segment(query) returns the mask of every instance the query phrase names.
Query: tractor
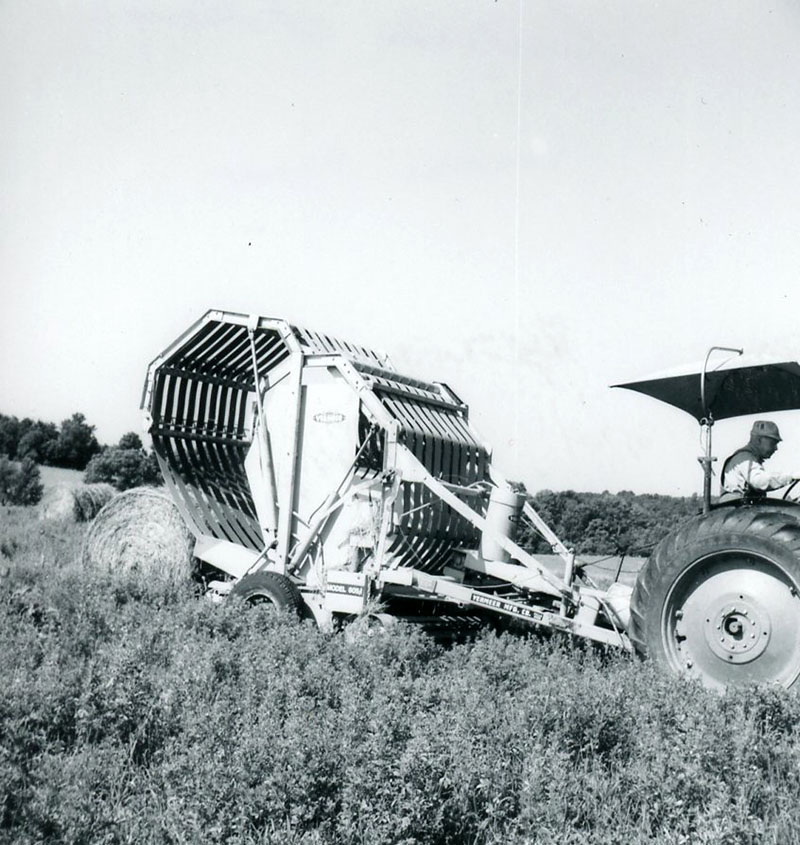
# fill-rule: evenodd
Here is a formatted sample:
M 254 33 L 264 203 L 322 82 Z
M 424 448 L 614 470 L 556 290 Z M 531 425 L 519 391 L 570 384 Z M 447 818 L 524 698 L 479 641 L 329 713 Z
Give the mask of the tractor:
M 714 422 L 737 417 L 800 408 L 800 367 L 797 362 L 743 361 L 741 349 L 713 346 L 706 355 L 702 367 L 619 385 L 656 398 L 690 414 L 700 425 L 704 450 L 700 460 L 704 476 L 702 512 L 674 529 L 657 545 L 638 575 L 632 596 L 627 634 L 635 651 L 674 671 L 699 678 L 706 686 L 719 689 L 744 683 L 772 683 L 791 688 L 800 675 L 800 505 L 790 498 L 798 481 L 794 480 L 780 497 L 749 495 L 712 501 L 712 437 Z M 732 353 L 718 365 L 710 367 L 712 354 Z

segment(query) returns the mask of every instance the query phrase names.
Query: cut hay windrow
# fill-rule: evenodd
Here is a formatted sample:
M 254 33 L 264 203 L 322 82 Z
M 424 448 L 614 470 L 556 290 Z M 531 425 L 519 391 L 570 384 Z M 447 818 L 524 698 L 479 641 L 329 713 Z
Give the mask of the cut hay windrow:
M 102 508 L 118 493 L 111 485 L 103 483 L 75 486 L 59 485 L 50 492 L 41 503 L 39 510 L 40 519 L 54 519 L 69 520 L 79 522 L 88 522 L 95 518 Z
M 172 582 L 179 582 L 190 578 L 193 571 L 193 539 L 173 501 L 164 492 L 148 487 L 139 487 L 120 493 L 104 506 L 91 525 L 84 542 L 82 560 L 84 565 L 107 571 L 140 573 L 143 577 Z

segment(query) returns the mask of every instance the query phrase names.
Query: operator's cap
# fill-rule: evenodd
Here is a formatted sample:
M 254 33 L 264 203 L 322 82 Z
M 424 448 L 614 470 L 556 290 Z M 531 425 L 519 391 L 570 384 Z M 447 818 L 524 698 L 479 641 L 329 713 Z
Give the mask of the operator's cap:
M 753 425 L 751 432 L 751 437 L 755 437 L 759 436 L 768 437 L 778 441 L 782 440 L 777 426 L 774 422 L 768 421 L 756 421 Z

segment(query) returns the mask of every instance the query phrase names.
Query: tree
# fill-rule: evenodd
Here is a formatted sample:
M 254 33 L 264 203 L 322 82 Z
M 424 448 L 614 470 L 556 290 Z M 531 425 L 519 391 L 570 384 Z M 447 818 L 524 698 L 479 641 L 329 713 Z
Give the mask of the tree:
M 85 469 L 91 458 L 96 454 L 100 452 L 101 448 L 94 434 L 95 428 L 87 423 L 84 415 L 80 413 L 74 413 L 71 418 L 63 421 L 55 444 L 49 456 L 49 462 L 59 466 L 77 469 Z
M 4 454 L 10 458 L 15 458 L 17 447 L 21 435 L 20 428 L 20 422 L 16 416 L 9 416 L 0 414 L 0 454 Z
M 14 457 L 18 459 L 29 458 L 37 463 L 50 463 L 53 459 L 59 435 L 57 427 L 52 423 L 47 423 L 40 421 L 35 422 L 25 419 L 20 425 L 21 435 L 17 445 Z
M 39 468 L 31 458 L 25 458 L 20 463 L 12 461 L 5 456 L 0 456 L 0 504 L 25 505 L 33 505 L 40 501 L 43 491 Z
M 118 444 L 118 448 L 123 449 L 132 449 L 141 450 L 143 447 L 142 441 L 138 434 L 134 432 L 129 432 L 121 436 Z

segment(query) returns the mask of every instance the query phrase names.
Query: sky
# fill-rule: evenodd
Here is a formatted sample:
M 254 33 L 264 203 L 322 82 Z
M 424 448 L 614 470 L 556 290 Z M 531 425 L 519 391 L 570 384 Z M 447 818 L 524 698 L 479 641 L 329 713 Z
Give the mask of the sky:
M 2 0 L 0 21 L 0 413 L 59 421 L 79 410 L 108 444 L 143 425 L 138 403 L 148 363 L 210 307 L 273 316 L 384 350 L 401 372 L 447 383 L 469 404 L 472 423 L 494 448 L 494 462 L 506 477 L 540 488 L 690 494 L 701 490 L 699 427 L 689 416 L 654 400 L 608 386 L 703 357 L 713 344 L 784 360 L 800 360 L 797 325 L 800 259 L 800 168 L 796 163 L 800 115 L 800 7 L 790 2 L 698 2 L 467 0 L 368 2 L 121 0 Z M 800 475 L 800 412 L 772 414 L 786 440 L 770 464 Z M 751 417 L 717 423 L 714 452 L 721 457 L 746 441 Z

